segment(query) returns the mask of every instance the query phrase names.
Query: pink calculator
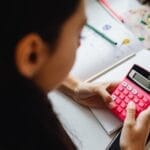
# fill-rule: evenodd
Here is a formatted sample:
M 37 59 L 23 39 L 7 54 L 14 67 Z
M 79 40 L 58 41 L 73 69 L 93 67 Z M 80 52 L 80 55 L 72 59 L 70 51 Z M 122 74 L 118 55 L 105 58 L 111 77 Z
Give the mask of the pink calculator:
M 125 78 L 122 82 L 115 90 L 112 94 L 112 97 L 114 101 L 115 105 L 116 106 L 112 109 L 111 110 L 119 119 L 123 121 L 125 119 L 126 115 L 126 110 L 127 104 L 131 101 L 133 101 L 136 105 L 136 116 L 150 105 L 150 72 L 143 68 L 138 65 L 133 65 L 129 72 Z

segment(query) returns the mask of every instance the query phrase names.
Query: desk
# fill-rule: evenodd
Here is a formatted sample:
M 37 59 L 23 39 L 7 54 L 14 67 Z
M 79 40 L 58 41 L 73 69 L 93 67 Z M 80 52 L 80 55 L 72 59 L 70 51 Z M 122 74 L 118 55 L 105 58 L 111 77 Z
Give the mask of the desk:
M 109 137 L 103 129 L 103 128 L 100 124 L 96 119 L 92 112 L 87 108 L 85 108 L 79 105 L 73 101 L 68 97 L 57 91 L 54 91 L 48 95 L 51 99 L 51 101 L 54 107 L 54 109 L 63 125 L 66 130 L 74 142 L 77 146 L 79 150 L 97 150 L 102 149 L 100 150 L 105 150 L 107 146 L 110 142 L 112 139 L 114 135 L 110 136 Z M 110 80 L 115 80 L 122 79 L 126 74 L 131 66 L 135 63 L 139 64 L 150 70 L 150 60 L 149 62 L 150 55 L 150 51 L 146 50 L 141 50 L 136 56 L 122 64 L 112 70 L 104 75 L 98 78 L 95 82 Z
M 108 136 L 101 125 L 89 108 L 82 107 L 82 106 L 78 104 L 68 97 L 58 91 L 54 91 L 48 94 L 49 99 L 50 98 L 54 108 L 54 110 L 58 116 L 63 125 L 67 132 L 70 136 L 73 141 L 77 146 L 79 150 L 105 150 L 107 146 L 111 141 L 113 139 L 114 135 Z M 132 64 L 137 63 L 149 69 L 150 69 L 150 64 L 149 60 L 150 56 L 150 51 L 146 50 L 141 50 L 136 56 L 120 65 L 107 73 L 103 75 L 94 81 L 95 82 L 103 81 L 118 80 L 122 79 L 125 76 Z M 119 2 L 118 0 L 112 0 L 114 1 L 113 6 L 117 11 L 122 10 L 126 11 L 129 7 L 131 8 L 138 7 L 139 5 L 136 0 L 123 0 Z M 98 112 L 96 112 L 97 114 L 98 116 Z M 86 0 L 89 1 L 91 0 Z
M 63 125 L 66 130 L 74 142 L 80 150 L 100 150 L 98 149 L 104 150 L 110 141 L 111 141 L 112 137 L 109 137 L 105 132 L 90 110 L 79 105 L 73 101 L 68 97 L 57 91 L 54 91 L 48 95 L 51 99 L 51 101 L 54 107 L 54 109 Z

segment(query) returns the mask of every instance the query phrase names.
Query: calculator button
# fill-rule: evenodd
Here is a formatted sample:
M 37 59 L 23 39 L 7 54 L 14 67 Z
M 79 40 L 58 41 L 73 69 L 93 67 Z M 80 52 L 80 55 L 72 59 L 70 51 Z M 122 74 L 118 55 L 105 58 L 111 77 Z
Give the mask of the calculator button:
M 125 82 L 122 82 L 122 86 L 126 87 L 128 85 L 127 82 L 123 81 Z
M 144 109 L 148 108 L 149 104 L 148 103 L 144 103 Z
M 123 109 L 119 106 L 116 110 L 117 110 L 117 112 L 121 113 Z
M 142 111 L 142 107 L 141 109 L 138 105 L 136 108 L 136 109 L 138 113 Z
M 126 112 L 127 111 L 123 110 L 122 113 L 123 118 L 125 118 L 126 114 Z
M 140 102 L 139 105 L 140 107 L 144 107 L 144 103 L 142 102 Z
M 121 94 L 119 97 L 123 100 L 125 97 L 125 95 Z
M 113 101 L 116 100 L 116 96 L 114 95 L 112 95 L 112 99 Z
M 150 106 L 150 99 L 148 99 L 148 102 Z
M 121 86 L 119 86 L 118 90 L 119 88 L 119 92 L 120 90 L 121 92 L 125 89 Z
M 143 97 L 143 95 L 139 93 L 137 96 L 138 98 L 142 99 Z
M 130 100 L 128 97 L 127 97 L 123 100 L 128 104 Z
M 144 97 L 143 100 L 146 104 L 147 103 L 150 101 L 148 99 Z
M 135 96 L 137 93 L 138 93 L 136 89 L 133 89 L 132 92 Z
M 128 84 L 127 88 L 130 92 L 132 89 L 133 88 L 129 85 Z
M 133 101 L 136 103 L 140 102 L 139 101 L 138 97 L 137 99 L 136 97 Z
M 127 96 L 131 99 L 135 98 L 134 97 L 131 93 Z
M 119 94 L 121 93 L 117 90 L 113 93 L 117 96 L 121 95 Z
M 125 89 L 123 92 L 125 95 L 128 95 L 129 91 Z
M 121 102 L 122 101 L 118 98 L 118 100 L 117 98 L 115 102 L 117 103 L 115 104 L 120 104 Z
M 122 102 L 120 106 L 123 108 L 127 107 L 126 106 L 126 103 L 124 102 Z

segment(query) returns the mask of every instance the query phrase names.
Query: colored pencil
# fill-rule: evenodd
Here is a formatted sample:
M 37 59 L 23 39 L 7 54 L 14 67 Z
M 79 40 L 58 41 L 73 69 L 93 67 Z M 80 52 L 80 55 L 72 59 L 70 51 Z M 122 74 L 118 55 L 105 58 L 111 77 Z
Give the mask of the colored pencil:
M 117 45 L 117 42 L 115 42 L 103 33 L 99 31 L 94 27 L 88 24 L 86 24 L 86 26 L 100 36 L 106 40 L 110 43 L 114 45 Z
M 107 1 L 108 0 L 99 0 L 99 1 L 108 12 L 110 15 L 119 21 L 123 23 L 124 23 L 124 19 L 113 10 L 110 5 Z

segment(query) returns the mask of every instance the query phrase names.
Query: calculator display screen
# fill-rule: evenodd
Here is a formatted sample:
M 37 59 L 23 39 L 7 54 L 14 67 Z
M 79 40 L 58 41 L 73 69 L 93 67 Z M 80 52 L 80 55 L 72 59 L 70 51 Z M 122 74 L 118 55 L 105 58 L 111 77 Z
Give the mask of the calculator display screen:
M 150 91 L 150 79 L 147 78 L 135 70 L 131 70 L 130 74 L 129 72 L 129 77 L 134 81 L 140 86 L 144 88 L 145 90 Z

